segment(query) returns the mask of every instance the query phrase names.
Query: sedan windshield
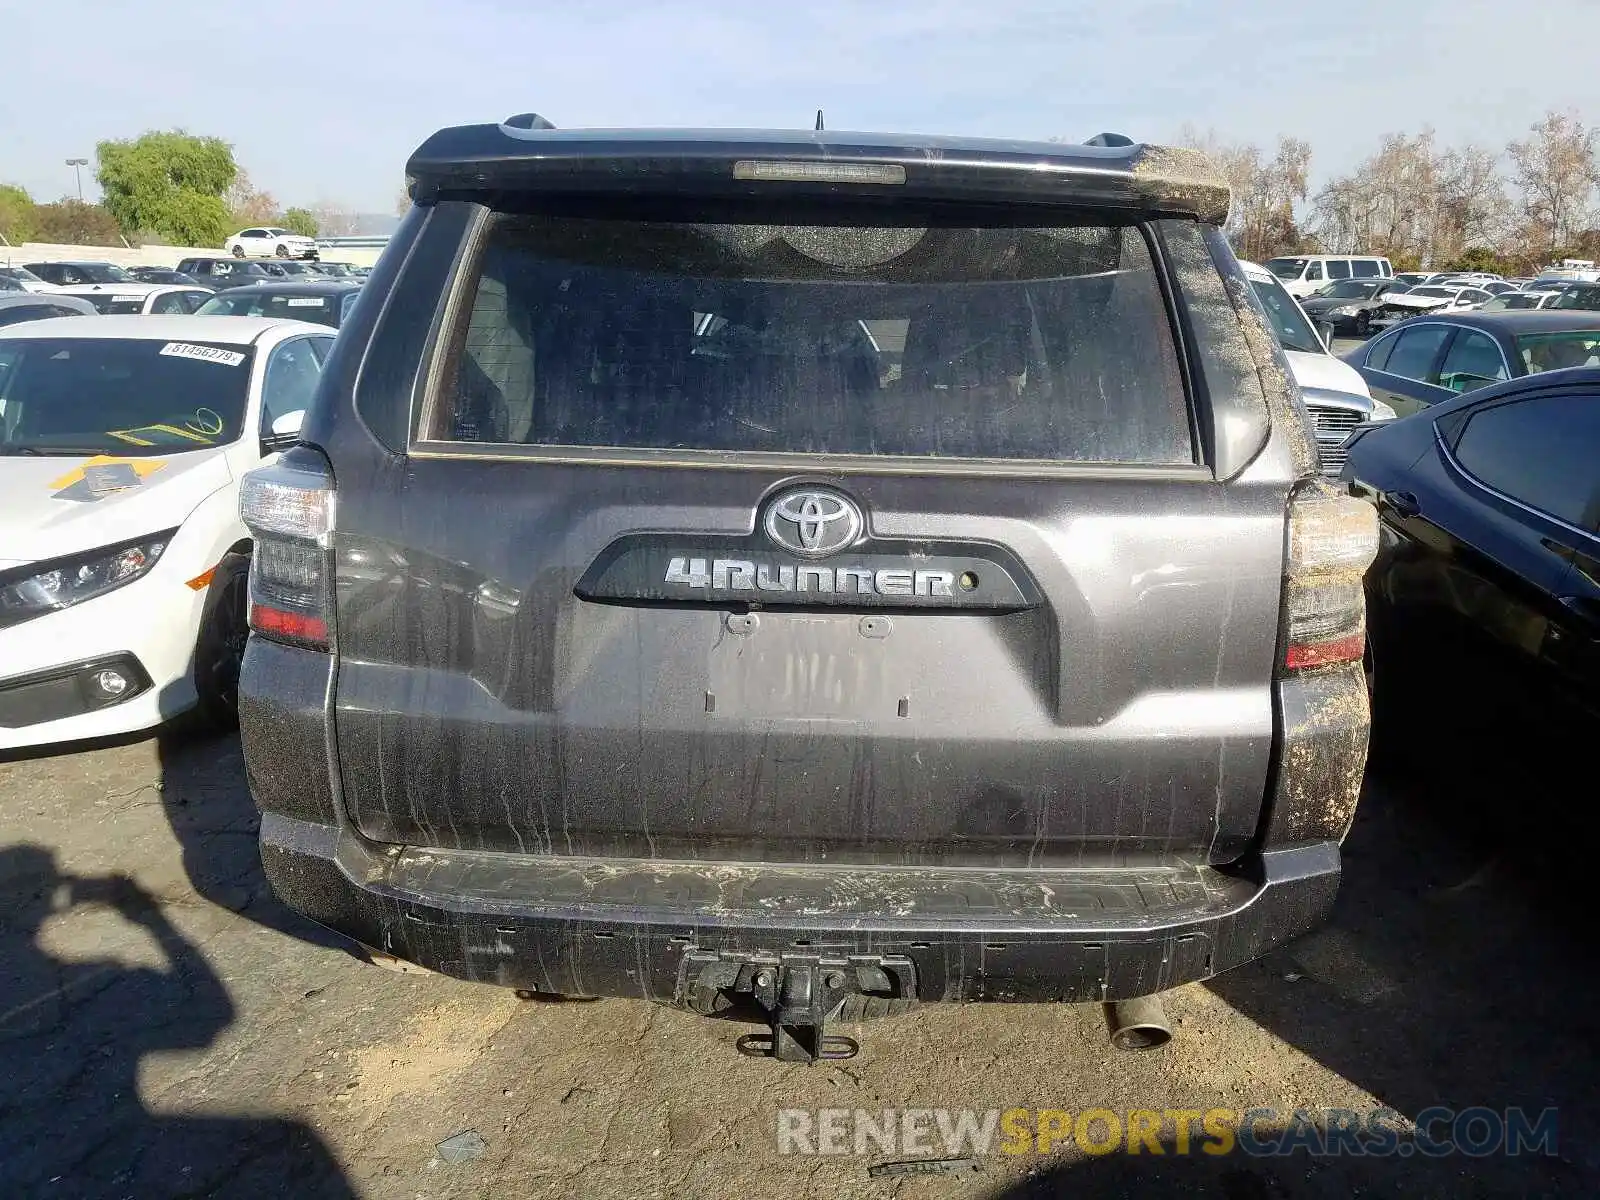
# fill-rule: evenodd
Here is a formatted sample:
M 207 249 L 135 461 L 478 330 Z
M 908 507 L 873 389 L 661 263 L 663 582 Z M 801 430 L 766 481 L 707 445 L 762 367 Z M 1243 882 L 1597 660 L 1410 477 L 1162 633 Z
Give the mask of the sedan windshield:
M 1279 343 L 1285 350 L 1319 354 L 1325 352 L 1323 345 L 1298 304 L 1279 283 L 1252 280 L 1252 287 L 1266 314 Z
M 101 315 L 130 315 L 143 313 L 146 296 L 134 294 L 120 294 L 113 291 L 92 294 L 84 297 Z
M 337 328 L 355 293 L 354 289 L 347 293 L 321 294 L 296 294 L 291 291 L 260 292 L 245 288 L 212 296 L 198 309 L 196 315 L 260 316 L 308 321 Z
M 76 269 L 94 283 L 129 283 L 137 281 L 123 269 L 111 264 L 87 263 L 89 264 L 75 264 Z
M 1568 288 L 1547 306 L 1552 309 L 1573 310 L 1600 310 L 1600 285 L 1595 286 L 1576 286 Z
M 89 338 L 19 338 L 0 340 L 0 454 L 71 455 L 103 453 L 138 456 L 165 454 L 230 443 L 240 435 L 247 405 L 252 349 L 221 344 L 93 337 Z
M 1281 279 L 1290 280 L 1298 280 L 1303 272 L 1307 260 L 1303 258 L 1275 258 L 1268 261 L 1265 265 L 1266 269 Z
M 1488 312 L 1518 309 L 1533 309 L 1539 307 L 1540 296 L 1523 293 L 1513 292 L 1500 295 L 1483 305 L 1483 311 Z

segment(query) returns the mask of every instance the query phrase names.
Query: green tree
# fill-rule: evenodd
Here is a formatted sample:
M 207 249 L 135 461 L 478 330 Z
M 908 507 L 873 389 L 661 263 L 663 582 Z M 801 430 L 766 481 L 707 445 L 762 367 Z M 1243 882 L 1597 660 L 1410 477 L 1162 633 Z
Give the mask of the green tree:
M 285 211 L 280 218 L 281 226 L 293 232 L 308 237 L 315 238 L 319 230 L 319 224 L 315 216 L 304 208 L 294 207 Z
M 1507 269 L 1507 265 L 1493 249 L 1481 246 L 1472 246 L 1450 259 L 1442 268 L 1444 270 L 1501 273 Z
M 0 184 L 0 235 L 13 246 L 34 239 L 36 226 L 36 206 L 27 191 L 19 186 Z
M 81 202 L 73 198 L 65 198 L 56 203 L 36 206 L 34 212 L 36 240 L 54 244 L 120 246 L 125 244 L 117 221 L 103 206 Z
M 219 245 L 228 233 L 228 209 L 222 198 L 239 173 L 230 146 L 219 138 L 196 136 L 177 130 L 150 132 L 128 141 L 103 141 L 96 146 L 97 178 L 104 195 L 103 203 L 125 233 L 151 232 L 178 243 L 189 245 Z

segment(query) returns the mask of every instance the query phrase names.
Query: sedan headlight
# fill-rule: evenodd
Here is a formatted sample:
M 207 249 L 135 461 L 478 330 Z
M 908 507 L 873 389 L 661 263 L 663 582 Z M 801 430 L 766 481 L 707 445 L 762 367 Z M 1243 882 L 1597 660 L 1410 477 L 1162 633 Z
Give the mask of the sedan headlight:
M 50 612 L 64 609 L 131 583 L 148 572 L 156 563 L 175 531 L 166 532 L 60 559 L 32 563 L 0 573 L 0 629 Z
M 1394 420 L 1397 416 L 1396 410 L 1381 400 L 1374 398 L 1372 402 L 1372 407 L 1369 420 L 1374 422 Z
M 1355 305 L 1348 305 L 1336 308 L 1332 310 L 1332 315 L 1348 317 L 1357 315 L 1359 310 Z

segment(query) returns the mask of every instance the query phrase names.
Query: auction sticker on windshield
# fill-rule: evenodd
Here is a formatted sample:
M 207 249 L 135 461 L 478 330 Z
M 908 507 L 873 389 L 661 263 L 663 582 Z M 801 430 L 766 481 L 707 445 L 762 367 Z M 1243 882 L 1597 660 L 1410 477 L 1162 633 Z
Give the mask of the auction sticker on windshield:
M 322 299 L 313 297 L 307 298 L 296 297 L 287 300 L 287 306 L 292 307 L 320 307 L 325 303 Z
M 244 353 L 203 345 L 173 342 L 165 344 L 159 353 L 164 356 L 185 358 L 236 367 L 242 364 L 246 357 Z

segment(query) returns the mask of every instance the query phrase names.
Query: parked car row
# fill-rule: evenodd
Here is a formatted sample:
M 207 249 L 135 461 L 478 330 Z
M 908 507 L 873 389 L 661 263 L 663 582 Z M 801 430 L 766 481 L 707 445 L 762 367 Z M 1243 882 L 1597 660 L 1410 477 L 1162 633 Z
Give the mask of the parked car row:
M 0 293 L 23 291 L 39 293 L 90 292 L 112 288 L 127 293 L 132 285 L 202 286 L 213 290 L 250 283 L 300 279 L 365 279 L 371 269 L 344 263 L 285 261 L 240 261 L 230 256 L 198 256 L 183 259 L 173 268 L 146 266 L 121 267 L 111 263 L 90 261 L 40 262 L 0 266 Z
M 1328 345 L 1308 317 L 1308 305 L 1299 304 L 1276 275 L 1256 263 L 1245 262 L 1240 264 L 1279 344 L 1303 396 L 1313 426 L 1324 474 L 1337 475 L 1344 461 L 1342 447 L 1349 433 L 1361 423 L 1392 419 L 1396 413 L 1384 403 L 1375 399 L 1360 373 L 1331 354 Z M 1356 281 L 1336 285 L 1342 288 Z
M 232 258 L 195 258 L 183 259 L 175 270 L 156 268 L 122 269 L 112 264 L 91 262 L 39 263 L 4 270 L 0 298 L 11 301 L 0 306 L 0 325 L 74 314 L 127 315 L 244 315 L 281 316 L 337 328 L 348 314 L 363 280 L 346 264 L 238 261 Z
M 1296 296 L 1302 308 L 1315 321 L 1327 324 L 1333 332 L 1364 338 L 1421 315 L 1436 315 L 1475 311 L 1497 312 L 1546 308 L 1600 310 L 1600 285 L 1565 279 L 1505 279 L 1483 273 L 1412 273 L 1389 277 L 1347 278 Z M 1273 260 L 1290 264 L 1309 260 Z

